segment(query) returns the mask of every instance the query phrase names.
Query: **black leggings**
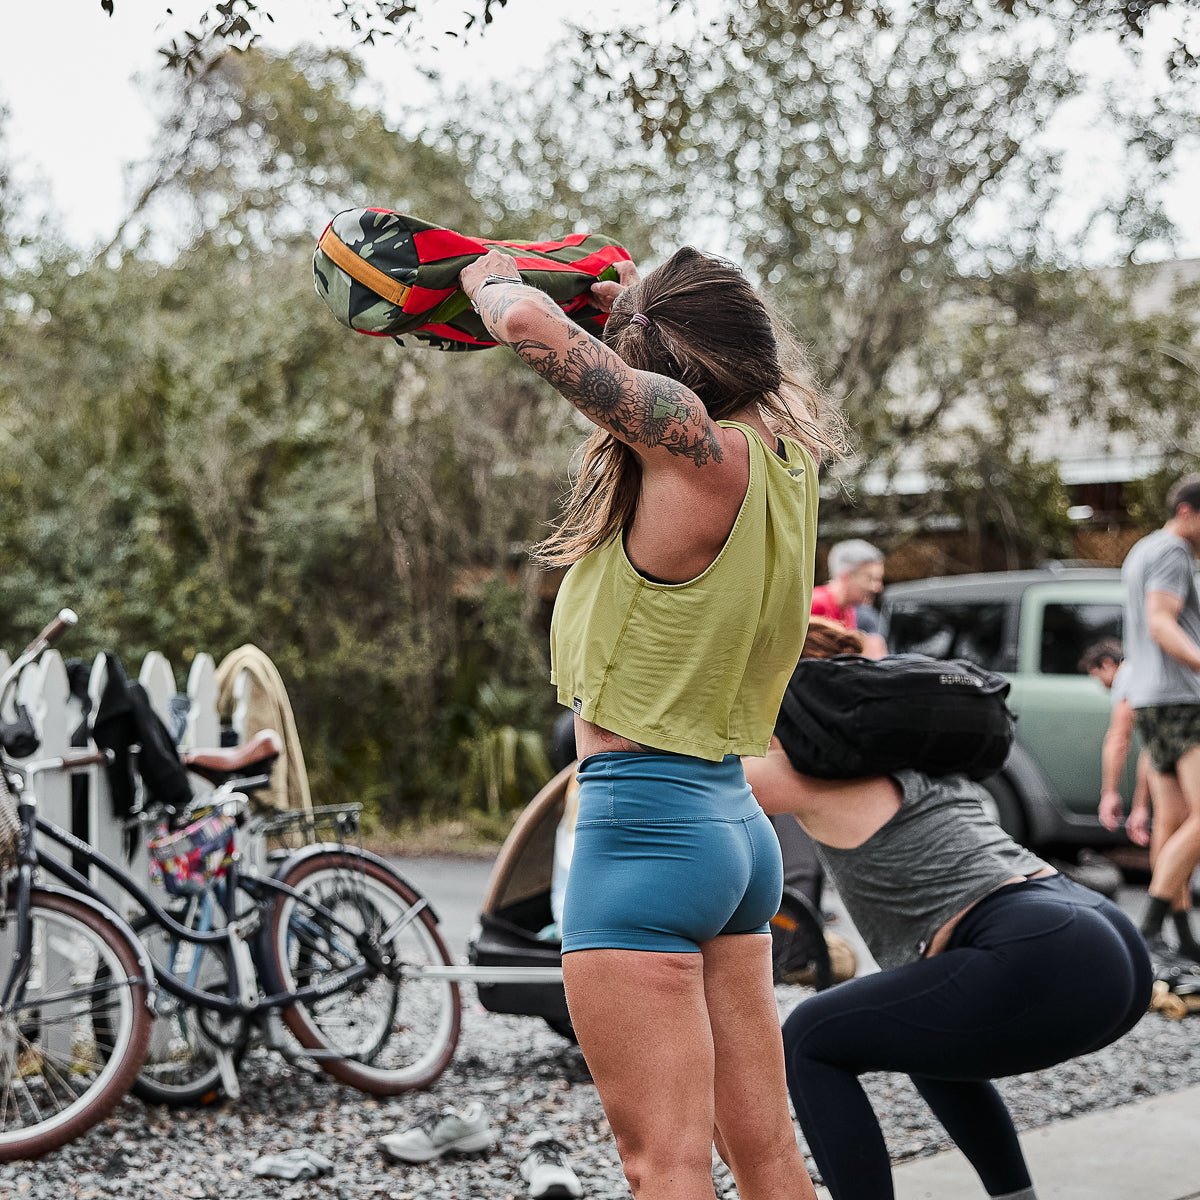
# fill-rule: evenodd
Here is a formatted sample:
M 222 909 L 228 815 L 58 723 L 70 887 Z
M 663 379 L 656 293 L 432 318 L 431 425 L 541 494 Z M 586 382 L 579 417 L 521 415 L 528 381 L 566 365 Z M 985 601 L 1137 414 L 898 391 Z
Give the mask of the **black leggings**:
M 1131 921 L 1112 902 L 1058 874 L 1007 886 L 985 897 L 959 922 L 944 953 L 849 981 L 802 1002 L 784 1024 L 788 1087 L 799 1122 L 833 1200 L 887 1200 L 894 1196 L 889 1159 L 882 1133 L 857 1076 L 865 1071 L 906 1073 L 977 1173 L 989 1196 L 1003 1196 L 1032 1186 L 1010 1115 L 990 1079 L 1046 1068 L 1105 1046 L 1129 1031 L 1147 1009 L 1154 978 L 1145 945 Z

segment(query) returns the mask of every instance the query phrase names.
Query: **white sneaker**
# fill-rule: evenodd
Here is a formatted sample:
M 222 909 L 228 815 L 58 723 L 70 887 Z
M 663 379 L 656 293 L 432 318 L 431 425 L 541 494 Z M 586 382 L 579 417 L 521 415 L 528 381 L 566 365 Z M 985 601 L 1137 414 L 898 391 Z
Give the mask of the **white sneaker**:
M 533 1200 L 573 1200 L 582 1196 L 582 1186 L 567 1161 L 567 1148 L 549 1133 L 538 1133 L 530 1139 L 529 1152 L 520 1165 L 520 1173 L 529 1185 L 529 1192 Z
M 447 1108 L 418 1125 L 397 1133 L 383 1136 L 379 1144 L 386 1154 L 407 1163 L 425 1163 L 449 1153 L 473 1153 L 490 1149 L 496 1140 L 481 1102 L 473 1101 L 459 1112 Z

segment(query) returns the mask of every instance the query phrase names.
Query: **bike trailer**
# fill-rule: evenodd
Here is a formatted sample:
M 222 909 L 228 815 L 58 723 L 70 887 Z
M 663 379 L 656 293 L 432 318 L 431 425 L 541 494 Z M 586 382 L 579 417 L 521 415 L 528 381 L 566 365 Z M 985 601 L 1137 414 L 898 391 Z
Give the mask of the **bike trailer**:
M 468 960 L 475 966 L 559 966 L 561 962 L 561 940 L 537 937 L 552 924 L 551 893 L 555 839 L 576 765 L 572 762 L 552 778 L 522 811 L 496 859 L 479 918 L 480 930 L 468 946 Z M 476 984 L 481 1005 L 491 1012 L 541 1016 L 558 1031 L 572 1037 L 563 986 L 559 984 Z

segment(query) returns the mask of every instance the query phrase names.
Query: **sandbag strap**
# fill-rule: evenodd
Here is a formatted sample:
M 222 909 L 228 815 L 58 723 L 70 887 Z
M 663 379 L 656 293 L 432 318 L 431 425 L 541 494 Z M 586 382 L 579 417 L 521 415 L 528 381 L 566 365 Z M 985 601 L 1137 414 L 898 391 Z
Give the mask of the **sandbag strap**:
M 318 243 L 319 248 L 339 267 L 356 280 L 396 306 L 402 306 L 412 290 L 412 286 L 401 284 L 364 260 L 342 242 L 330 225 L 323 233 Z

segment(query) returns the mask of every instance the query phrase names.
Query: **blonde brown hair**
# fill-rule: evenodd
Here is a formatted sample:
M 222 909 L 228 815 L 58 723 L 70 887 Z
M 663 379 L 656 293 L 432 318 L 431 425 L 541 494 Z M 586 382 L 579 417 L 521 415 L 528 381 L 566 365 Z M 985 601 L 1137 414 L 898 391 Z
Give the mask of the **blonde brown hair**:
M 687 246 L 620 295 L 605 325 L 604 341 L 633 369 L 666 375 L 689 388 L 700 398 L 713 421 L 727 419 L 756 403 L 767 425 L 805 445 L 817 459 L 840 457 L 846 449 L 845 423 L 811 376 L 805 354 L 780 317 L 772 313 L 736 266 Z M 547 566 L 569 565 L 620 533 L 635 516 L 642 466 L 632 449 L 605 429 L 596 429 L 584 443 L 562 518 L 553 534 L 532 549 L 537 560 Z
M 859 631 L 850 629 L 837 622 L 821 617 L 811 617 L 801 653 L 801 658 L 829 658 L 844 654 L 862 654 L 864 639 Z

